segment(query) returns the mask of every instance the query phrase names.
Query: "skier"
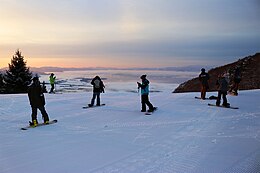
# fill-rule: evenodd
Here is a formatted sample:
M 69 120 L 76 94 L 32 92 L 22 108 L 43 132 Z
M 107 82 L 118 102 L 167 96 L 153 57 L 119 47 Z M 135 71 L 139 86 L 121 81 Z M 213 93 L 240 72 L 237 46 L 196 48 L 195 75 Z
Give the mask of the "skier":
M 50 77 L 49 75 L 49 80 L 51 85 L 51 89 L 49 93 L 54 93 L 54 88 L 56 77 L 55 75 L 54 77 L 54 73 L 51 73 Z
M 146 75 L 143 75 L 139 78 L 142 79 L 142 83 L 137 82 L 138 88 L 138 89 L 141 88 L 141 99 L 142 107 L 141 112 L 146 112 L 146 104 L 149 108 L 148 112 L 153 112 L 155 109 L 151 103 L 150 103 L 148 95 L 149 95 L 149 82 L 146 78 Z
M 230 92 L 237 96 L 238 94 L 239 83 L 241 82 L 241 71 L 240 67 L 237 66 L 235 69 L 235 70 L 233 78 L 233 83 L 231 89 L 228 91 Z
M 201 83 L 201 99 L 205 100 L 206 98 L 206 93 L 209 88 L 209 86 L 208 82 L 209 78 L 210 78 L 208 73 L 206 73 L 204 67 L 203 69 L 202 67 L 201 72 L 199 76 L 199 79 Z
M 231 104 L 227 103 L 227 99 L 226 97 L 228 89 L 228 82 L 224 74 L 223 75 L 219 75 L 216 84 L 218 88 L 218 95 L 216 103 L 217 106 L 220 106 L 221 100 L 221 95 L 223 99 L 223 103 L 222 106 L 226 107 L 230 107 L 230 105 Z
M 91 103 L 87 105 L 90 107 L 91 107 L 95 104 L 94 103 L 97 96 L 97 102 L 96 106 L 100 106 L 100 93 L 102 93 L 103 92 L 104 94 L 104 89 L 105 87 L 103 82 L 99 76 L 97 76 L 93 78 L 91 82 L 91 83 L 93 86 L 93 96 L 91 100 Z
M 44 105 L 45 107 L 45 100 L 42 87 L 41 88 L 40 82 L 38 77 L 34 77 L 33 79 L 33 83 L 29 86 L 28 90 L 28 94 L 29 100 L 31 107 L 32 111 L 31 118 L 32 118 L 32 122 L 30 122 L 31 125 L 35 127 L 38 125 L 37 116 L 37 109 L 39 109 L 40 110 L 45 124 L 49 124 L 49 117 L 46 111 Z

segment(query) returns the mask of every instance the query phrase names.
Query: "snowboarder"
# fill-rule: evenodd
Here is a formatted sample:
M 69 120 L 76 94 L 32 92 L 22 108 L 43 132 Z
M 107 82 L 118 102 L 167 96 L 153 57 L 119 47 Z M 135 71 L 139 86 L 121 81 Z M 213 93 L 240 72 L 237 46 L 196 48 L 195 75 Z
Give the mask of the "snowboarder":
M 51 89 L 49 93 L 54 93 L 54 88 L 55 84 L 56 76 L 54 76 L 54 73 L 51 73 L 50 77 L 49 75 L 49 80 L 51 85 Z
M 87 106 L 91 107 L 93 106 L 96 98 L 97 96 L 97 102 L 96 106 L 100 106 L 100 93 L 104 93 L 104 89 L 105 87 L 103 82 L 99 76 L 97 76 L 93 78 L 91 82 L 91 83 L 93 86 L 93 98 L 92 96 L 91 103 Z
M 142 107 L 141 112 L 146 112 L 146 104 L 149 108 L 148 112 L 153 112 L 155 109 L 151 103 L 150 103 L 148 95 L 149 95 L 149 82 L 146 78 L 146 75 L 143 75 L 139 78 L 142 79 L 142 83 L 137 82 L 138 88 L 138 89 L 141 88 L 141 101 Z
M 223 99 L 223 104 L 221 104 L 225 107 L 230 107 L 230 105 L 227 101 L 226 94 L 227 96 L 228 86 L 228 82 L 225 76 L 225 74 L 221 75 L 218 76 L 218 81 L 217 79 L 216 84 L 218 88 L 218 95 L 216 103 L 217 106 L 220 106 L 221 100 L 221 95 Z
M 228 91 L 230 92 L 234 94 L 234 95 L 238 95 L 238 92 L 239 84 L 241 81 L 241 71 L 240 67 L 237 66 L 235 69 L 233 79 L 233 83 L 231 89 Z
M 204 71 L 206 70 L 203 68 L 202 67 L 201 72 L 199 76 L 199 79 L 201 83 L 201 99 L 205 100 L 206 98 L 206 93 L 209 88 L 209 83 L 208 85 L 209 78 L 210 78 L 208 73 Z
M 45 107 L 45 100 L 42 88 L 40 84 L 39 78 L 38 77 L 34 77 L 33 79 L 33 83 L 29 86 L 28 90 L 28 94 L 29 100 L 31 106 L 32 112 L 31 116 L 32 120 L 31 125 L 35 127 L 36 127 L 38 123 L 37 118 L 37 109 L 39 109 L 40 110 L 45 124 L 48 124 L 49 122 L 49 117 L 46 111 L 44 105 Z

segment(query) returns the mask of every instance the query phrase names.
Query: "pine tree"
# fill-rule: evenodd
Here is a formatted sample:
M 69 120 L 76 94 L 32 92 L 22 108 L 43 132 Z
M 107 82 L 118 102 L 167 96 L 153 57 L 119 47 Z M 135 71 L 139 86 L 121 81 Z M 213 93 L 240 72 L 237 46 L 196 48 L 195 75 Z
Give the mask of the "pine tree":
M 26 67 L 26 61 L 25 63 L 24 58 L 21 54 L 21 51 L 17 50 L 15 53 L 15 54 L 11 60 L 11 64 L 9 64 L 9 68 L 6 72 L 5 76 L 4 74 L 5 89 L 7 93 L 26 93 L 28 88 L 28 86 L 31 82 L 32 78 L 32 74 L 29 69 L 29 68 Z
M 4 93 L 4 86 L 3 75 L 0 71 L 0 93 Z

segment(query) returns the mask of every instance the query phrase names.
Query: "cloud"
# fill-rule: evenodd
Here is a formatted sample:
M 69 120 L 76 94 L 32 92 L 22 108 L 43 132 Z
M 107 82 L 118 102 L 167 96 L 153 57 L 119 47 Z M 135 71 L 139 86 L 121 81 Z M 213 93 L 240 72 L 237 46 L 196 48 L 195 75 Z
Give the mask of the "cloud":
M 0 11 L 0 35 L 2 52 L 12 49 L 11 53 L 18 48 L 27 52 L 33 57 L 44 57 L 67 58 L 75 57 L 82 58 L 88 58 L 90 57 L 102 60 L 108 58 L 115 59 L 119 61 L 140 61 L 140 59 L 156 63 L 160 60 L 170 64 L 173 60 L 222 60 L 233 57 L 242 56 L 259 52 L 260 39 L 259 0 L 253 0 L 246 1 L 242 0 L 184 0 L 161 1 L 155 0 L 134 0 L 130 1 L 120 0 L 77 0 L 73 1 L 67 0 L 48 0 L 44 1 L 26 0 L 22 1 L 14 0 L 5 0 L 1 2 Z

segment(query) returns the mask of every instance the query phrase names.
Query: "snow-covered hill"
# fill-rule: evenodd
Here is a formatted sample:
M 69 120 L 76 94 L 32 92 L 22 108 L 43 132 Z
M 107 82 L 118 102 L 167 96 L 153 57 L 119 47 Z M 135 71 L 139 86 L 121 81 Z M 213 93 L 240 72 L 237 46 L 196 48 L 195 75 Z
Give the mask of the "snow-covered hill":
M 240 107 L 236 110 L 207 106 L 207 103 L 215 103 L 210 100 L 205 101 L 194 99 L 199 93 L 172 94 L 168 91 L 151 93 L 150 97 L 151 101 L 159 109 L 153 115 L 147 116 L 140 112 L 140 99 L 137 93 L 127 92 L 107 92 L 101 96 L 102 101 L 106 106 L 97 108 L 83 109 L 81 108 L 89 102 L 92 93 L 45 94 L 47 102 L 46 108 L 51 119 L 59 119 L 57 124 L 21 131 L 21 127 L 26 126 L 30 118 L 30 108 L 27 95 L 0 95 L 0 173 L 27 173 L 31 172 L 44 173 L 60 173 L 115 172 L 120 173 L 125 172 L 135 173 L 139 172 L 143 173 L 202 172 L 260 172 L 260 90 L 240 92 L 238 97 L 227 96 L 231 105 Z M 217 95 L 214 92 L 207 95 Z

